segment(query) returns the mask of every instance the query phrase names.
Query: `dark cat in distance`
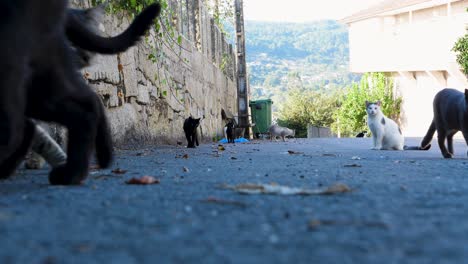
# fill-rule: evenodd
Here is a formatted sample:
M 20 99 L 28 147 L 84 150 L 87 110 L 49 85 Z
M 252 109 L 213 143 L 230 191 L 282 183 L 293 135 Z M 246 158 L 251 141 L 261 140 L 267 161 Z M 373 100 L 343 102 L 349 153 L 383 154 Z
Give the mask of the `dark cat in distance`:
M 231 119 L 226 125 L 226 135 L 228 143 L 235 143 L 234 127 L 234 123 Z
M 183 125 L 183 129 L 188 143 L 187 144 L 187 148 L 196 148 L 196 146 L 199 146 L 198 135 L 198 126 L 199 128 L 201 118 L 196 119 L 191 116 L 185 120 Z
M 22 0 L 20 1 L 3 1 L 0 5 L 2 13 L 0 17 L 0 35 L 4 37 L 0 45 L 0 115 L 0 178 L 7 178 L 25 156 L 33 138 L 35 126 L 30 118 L 61 124 L 67 128 L 68 132 L 67 162 L 63 165 L 53 168 L 49 175 L 49 183 L 54 184 L 80 184 L 87 177 L 90 155 L 95 149 L 98 164 L 102 167 L 110 166 L 113 154 L 111 137 L 104 108 L 99 97 L 84 81 L 79 72 L 78 54 L 71 46 L 69 40 L 77 47 L 93 52 L 111 54 L 125 51 L 127 45 L 137 42 L 161 10 L 159 4 L 151 5 L 140 14 L 126 31 L 117 37 L 107 38 L 97 35 L 84 25 L 82 21 L 69 14 L 67 9 L 68 1 L 62 0 Z M 126 37 L 134 38 L 129 41 L 124 41 Z

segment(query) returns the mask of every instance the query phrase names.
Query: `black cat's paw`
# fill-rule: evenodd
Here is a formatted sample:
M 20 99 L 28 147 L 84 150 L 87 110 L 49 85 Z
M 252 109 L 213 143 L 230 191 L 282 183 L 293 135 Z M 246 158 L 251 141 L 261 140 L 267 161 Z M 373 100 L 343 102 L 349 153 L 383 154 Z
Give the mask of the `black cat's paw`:
M 73 172 L 69 170 L 67 166 L 66 165 L 62 165 L 57 167 L 53 168 L 49 175 L 49 183 L 52 185 L 79 185 L 83 183 L 85 177 L 80 177 Z
M 453 158 L 453 154 L 446 152 L 448 153 L 442 153 L 443 157 L 447 159 Z

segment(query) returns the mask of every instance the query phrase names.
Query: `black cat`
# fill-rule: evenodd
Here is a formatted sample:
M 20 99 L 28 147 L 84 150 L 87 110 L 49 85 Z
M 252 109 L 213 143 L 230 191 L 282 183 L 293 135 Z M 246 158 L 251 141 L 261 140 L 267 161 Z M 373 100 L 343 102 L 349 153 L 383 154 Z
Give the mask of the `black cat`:
M 437 131 L 439 147 L 444 158 L 452 158 L 454 153 L 453 144 L 453 136 L 459 131 L 461 131 L 465 140 L 468 145 L 468 91 L 466 88 L 464 93 L 454 89 L 450 89 L 446 88 L 437 93 L 433 102 L 433 108 L 434 116 L 430 126 L 426 134 L 421 143 L 420 149 L 429 149 L 435 131 Z M 447 148 L 445 145 L 445 139 L 447 142 Z
M 234 143 L 234 137 L 235 139 L 234 132 L 234 123 L 231 119 L 226 125 L 226 136 L 229 144 L 230 143 Z
M 189 118 L 185 119 L 184 123 L 183 128 L 187 141 L 188 141 L 187 148 L 196 148 L 196 146 L 199 146 L 197 131 L 200 124 L 200 122 L 201 118 L 195 119 L 190 116 Z
M 49 176 L 50 184 L 80 184 L 88 175 L 89 157 L 94 148 L 96 152 L 98 164 L 102 167 L 108 167 L 112 159 L 112 144 L 105 111 L 99 97 L 84 81 L 79 73 L 78 56 L 76 51 L 71 48 L 69 40 L 76 46 L 90 51 L 108 54 L 124 51 L 127 47 L 112 42 L 118 40 L 122 43 L 133 45 L 151 24 L 153 19 L 160 13 L 159 4 L 152 5 L 143 11 L 123 34 L 113 38 L 104 38 L 97 35 L 68 13 L 66 0 L 18 0 L 18 1 L 1 1 L 0 32 L 3 40 L 0 44 L 0 114 L 0 178 L 8 177 L 24 157 L 31 143 L 35 127 L 29 117 L 64 125 L 68 130 L 69 137 L 67 151 L 68 156 L 67 163 L 52 170 Z M 128 30 L 143 29 L 140 34 L 128 34 Z M 122 41 L 121 36 L 135 38 L 131 41 Z

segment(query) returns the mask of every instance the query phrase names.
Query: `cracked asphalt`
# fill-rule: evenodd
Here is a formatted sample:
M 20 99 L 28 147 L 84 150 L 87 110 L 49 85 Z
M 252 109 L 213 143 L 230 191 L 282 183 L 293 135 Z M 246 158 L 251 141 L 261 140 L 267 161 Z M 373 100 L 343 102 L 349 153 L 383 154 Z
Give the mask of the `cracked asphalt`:
M 224 144 L 225 151 L 219 150 L 218 144 L 204 144 L 196 149 L 187 149 L 181 146 L 152 146 L 137 150 L 118 150 L 114 165 L 109 169 L 92 171 L 84 185 L 68 187 L 50 186 L 47 179 L 48 169 L 33 171 L 20 169 L 15 176 L 0 182 L 0 263 L 315 263 L 465 263 L 468 256 L 468 161 L 465 142 L 456 139 L 454 160 L 443 159 L 435 141 L 430 151 L 371 151 L 371 138 L 324 139 L 298 139 L 285 142 L 256 141 L 244 144 Z M 241 194 L 224 186 L 247 183 L 278 185 L 311 189 L 324 188 L 340 182 L 351 188 L 351 192 L 328 195 L 255 195 Z M 124 181 L 146 175 L 160 179 L 159 185 L 128 185 Z M 407 139 L 407 145 L 418 145 L 420 139 Z M 123 174 L 112 173 L 118 167 Z

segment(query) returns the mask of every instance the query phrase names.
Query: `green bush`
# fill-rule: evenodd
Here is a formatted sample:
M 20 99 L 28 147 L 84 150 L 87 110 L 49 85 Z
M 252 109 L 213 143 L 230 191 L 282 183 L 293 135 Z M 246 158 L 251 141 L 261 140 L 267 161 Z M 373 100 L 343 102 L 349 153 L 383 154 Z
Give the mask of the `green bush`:
M 335 93 L 327 93 L 323 91 L 305 91 L 296 88 L 290 91 L 287 96 L 286 101 L 280 110 L 278 123 L 279 125 L 288 127 L 296 130 L 296 137 L 307 137 L 307 127 L 310 123 L 311 125 L 328 127 L 334 122 L 333 115 L 338 105 L 338 97 Z

